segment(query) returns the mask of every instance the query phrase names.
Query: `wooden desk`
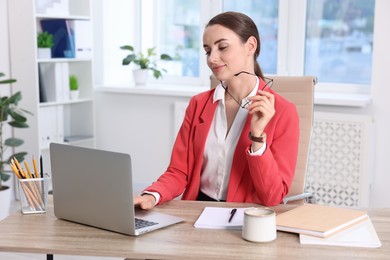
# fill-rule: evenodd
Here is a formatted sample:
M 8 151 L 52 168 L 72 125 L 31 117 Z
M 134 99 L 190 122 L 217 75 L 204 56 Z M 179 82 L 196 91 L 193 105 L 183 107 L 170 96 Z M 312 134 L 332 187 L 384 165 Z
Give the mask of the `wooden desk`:
M 26 215 L 16 213 L 0 222 L 0 251 L 48 254 L 55 254 L 76 255 L 103 256 L 143 259 L 258 259 L 262 258 L 275 259 L 390 259 L 390 209 L 369 210 L 369 214 L 383 245 L 378 249 L 300 245 L 298 235 L 281 232 L 278 232 L 276 241 L 266 243 L 252 243 L 241 239 L 241 231 L 197 229 L 192 226 L 205 206 L 240 207 L 252 206 L 248 204 L 184 201 L 171 201 L 155 208 L 155 210 L 184 217 L 187 221 L 137 237 L 123 235 L 58 219 L 54 216 L 53 209 L 50 205 L 46 214 Z M 289 207 L 283 206 L 278 206 L 274 208 L 278 212 L 284 211 Z

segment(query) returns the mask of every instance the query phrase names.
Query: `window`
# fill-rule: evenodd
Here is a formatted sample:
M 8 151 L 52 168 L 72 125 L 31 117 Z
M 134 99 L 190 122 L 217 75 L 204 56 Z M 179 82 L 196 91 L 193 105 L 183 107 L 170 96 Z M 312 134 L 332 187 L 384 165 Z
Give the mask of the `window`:
M 308 0 L 307 5 L 306 33 L 305 50 L 305 68 L 304 73 L 308 75 L 317 75 L 320 82 L 339 83 L 366 84 L 371 84 L 371 78 L 372 51 L 373 41 L 374 0 L 350 0 L 346 1 L 330 0 Z
M 185 1 L 175 0 L 167 0 L 161 1 L 145 0 L 141 1 L 142 17 L 142 24 L 141 44 L 144 49 L 154 46 L 158 46 L 157 52 L 169 54 L 173 59 L 173 61 L 158 61 L 158 65 L 166 70 L 163 76 L 165 80 L 172 81 L 178 78 L 184 79 L 185 78 L 196 79 L 200 77 L 200 39 L 202 29 L 200 19 L 200 1 L 196 0 L 189 0 Z
M 316 90 L 356 93 L 368 93 L 371 82 L 371 71 L 373 47 L 374 0 L 302 0 L 298 1 L 278 0 L 215 0 L 211 1 L 185 0 L 119 0 L 123 3 L 132 3 L 132 8 L 127 15 L 126 20 L 115 17 L 111 19 L 105 18 L 112 26 L 103 31 L 104 43 L 116 42 L 112 49 L 118 52 L 114 55 L 103 52 L 104 60 L 102 67 L 112 65 L 107 69 L 102 68 L 106 78 L 118 80 L 126 69 L 126 75 L 130 69 L 121 67 L 121 59 L 124 55 L 119 49 L 118 37 L 124 37 L 123 35 L 113 34 L 112 20 L 122 21 L 121 28 L 127 25 L 129 18 L 134 31 L 123 44 L 132 44 L 137 49 L 144 49 L 156 46 L 158 53 L 167 53 L 174 57 L 174 61 L 162 61 L 158 63 L 168 71 L 158 80 L 150 79 L 153 83 L 186 86 L 208 86 L 210 71 L 207 66 L 202 46 L 202 39 L 204 27 L 211 17 L 223 11 L 236 11 L 245 13 L 253 19 L 259 28 L 261 43 L 259 63 L 265 74 L 294 75 L 316 75 L 319 80 Z M 118 5 L 116 1 L 104 2 L 104 14 L 110 5 Z M 128 82 L 130 78 L 122 79 Z
M 174 61 L 163 61 L 159 62 L 167 71 L 167 75 L 183 77 L 199 77 L 200 42 L 201 32 L 203 29 L 200 25 L 200 1 L 196 0 L 188 0 L 184 1 L 176 0 L 152 1 L 142 1 L 142 10 L 145 10 L 142 20 L 142 46 L 146 49 L 157 44 L 159 52 L 170 54 L 174 59 Z M 151 9 L 156 15 L 151 16 Z M 155 17 L 154 21 L 149 17 Z

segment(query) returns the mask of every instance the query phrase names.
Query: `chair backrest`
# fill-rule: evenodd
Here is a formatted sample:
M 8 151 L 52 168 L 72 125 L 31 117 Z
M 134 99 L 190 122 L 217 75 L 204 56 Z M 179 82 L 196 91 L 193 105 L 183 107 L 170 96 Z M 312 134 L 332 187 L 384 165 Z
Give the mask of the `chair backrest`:
M 274 80 L 272 89 L 279 94 L 296 105 L 300 121 L 300 137 L 299 142 L 297 163 L 294 178 L 288 194 L 287 196 L 292 196 L 304 193 L 307 168 L 308 163 L 310 142 L 312 133 L 313 124 L 314 102 L 314 87 L 316 83 L 316 77 L 310 76 L 272 76 L 273 80 Z
M 288 194 L 287 196 L 292 196 L 304 193 L 306 176 L 309 154 L 309 150 L 313 124 L 314 102 L 314 89 L 317 79 L 313 76 L 270 76 L 273 80 L 273 85 L 272 89 L 279 94 L 296 105 L 300 120 L 300 137 L 299 142 L 297 163 L 294 178 Z M 210 77 L 211 83 L 211 88 L 214 88 L 219 82 L 212 76 Z

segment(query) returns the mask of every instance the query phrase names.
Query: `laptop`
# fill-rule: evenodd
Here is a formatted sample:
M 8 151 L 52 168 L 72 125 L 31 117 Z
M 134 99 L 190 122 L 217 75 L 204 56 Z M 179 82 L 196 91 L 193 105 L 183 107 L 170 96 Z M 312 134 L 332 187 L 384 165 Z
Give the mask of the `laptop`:
M 50 156 L 52 180 L 54 213 L 57 218 L 116 232 L 135 236 L 181 222 L 182 218 L 157 212 L 153 210 L 143 210 L 134 206 L 133 201 L 132 169 L 131 164 L 131 157 L 127 154 L 55 143 L 50 143 Z

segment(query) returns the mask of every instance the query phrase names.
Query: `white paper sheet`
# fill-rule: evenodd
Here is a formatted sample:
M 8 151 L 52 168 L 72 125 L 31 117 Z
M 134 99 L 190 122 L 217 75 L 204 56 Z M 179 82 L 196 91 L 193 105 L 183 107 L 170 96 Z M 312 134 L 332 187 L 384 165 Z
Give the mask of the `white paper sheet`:
M 229 220 L 233 208 L 209 207 L 205 207 L 205 208 L 195 223 L 193 227 L 199 228 L 222 229 L 231 229 L 242 230 L 244 212 L 246 208 L 237 208 L 237 211 L 231 221 L 230 223 Z

